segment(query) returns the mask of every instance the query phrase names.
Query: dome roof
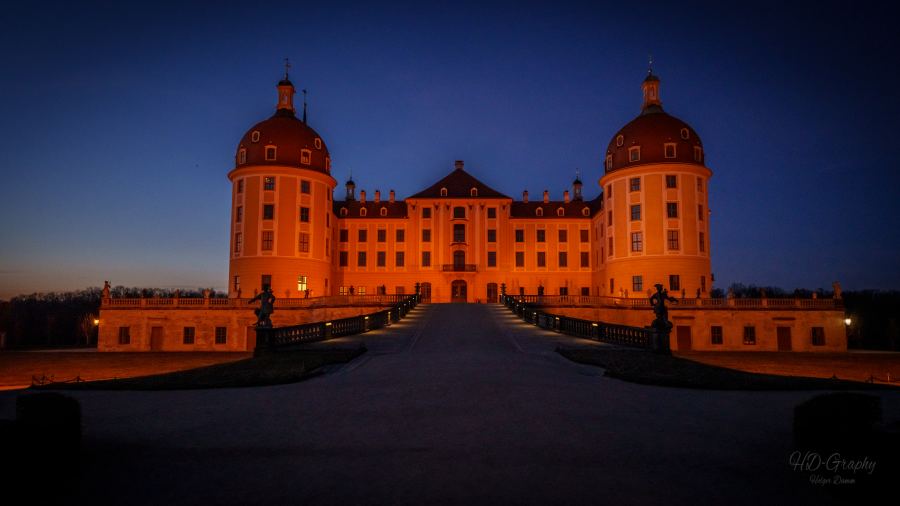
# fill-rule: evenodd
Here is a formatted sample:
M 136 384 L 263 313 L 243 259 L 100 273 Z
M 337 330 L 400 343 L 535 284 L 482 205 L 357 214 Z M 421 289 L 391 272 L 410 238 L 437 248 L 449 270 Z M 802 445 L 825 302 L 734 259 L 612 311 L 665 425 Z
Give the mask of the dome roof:
M 292 101 L 294 89 L 289 80 L 285 79 L 278 84 L 280 100 L 279 107 L 273 116 L 256 124 L 244 134 L 239 143 L 235 157 L 236 167 L 252 165 L 268 165 L 287 166 L 316 171 L 328 174 L 331 168 L 330 155 L 324 142 L 317 132 L 304 121 L 296 117 Z M 274 151 L 266 148 L 275 148 Z
M 694 129 L 685 122 L 663 111 L 661 103 L 658 98 L 659 79 L 651 74 L 641 83 L 644 90 L 644 103 L 641 114 L 621 128 L 609 142 L 604 163 L 606 172 L 634 166 L 659 163 L 686 163 L 704 165 L 704 156 L 701 140 Z M 634 159 L 631 154 L 632 148 L 638 148 Z

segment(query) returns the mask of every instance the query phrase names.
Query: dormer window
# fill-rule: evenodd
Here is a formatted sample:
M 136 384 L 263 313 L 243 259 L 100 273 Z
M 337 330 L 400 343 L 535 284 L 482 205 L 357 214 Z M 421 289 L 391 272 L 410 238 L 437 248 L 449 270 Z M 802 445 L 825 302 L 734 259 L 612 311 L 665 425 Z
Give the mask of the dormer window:
M 478 192 L 477 188 L 474 188 L 474 187 L 470 189 L 470 196 L 472 197 L 476 197 L 478 196 Z
M 681 128 L 680 133 L 681 138 L 685 140 L 689 139 L 689 130 L 686 128 Z
M 664 143 L 664 156 L 668 159 L 672 159 L 676 158 L 676 147 L 675 143 Z
M 565 215 L 565 211 L 564 208 L 561 207 L 557 209 L 557 216 L 559 216 L 561 217 Z
M 331 161 L 330 157 L 326 157 L 325 162 L 325 166 L 326 172 L 330 172 L 331 166 Z
M 246 149 L 243 148 L 239 150 L 238 157 L 238 164 L 245 164 L 246 162 Z
M 387 208 L 385 207 L 381 207 L 380 210 L 380 215 L 383 217 L 387 216 L 388 212 Z
M 348 216 L 349 212 L 347 208 L 346 207 L 342 207 L 339 212 L 342 217 L 344 217 Z
M 582 215 L 586 217 L 587 217 L 590 215 L 590 211 L 588 207 L 584 207 L 582 210 Z
M 613 163 L 612 159 L 612 155 L 607 155 L 606 158 L 606 169 L 611 171 Z
M 694 154 L 694 160 L 699 163 L 703 163 L 703 156 L 702 149 L 700 146 L 696 146 L 693 148 Z
M 367 210 L 365 207 L 361 207 L 359 211 L 359 215 L 364 218 L 367 214 Z
M 307 149 L 302 149 L 301 152 L 301 163 L 305 165 L 310 165 L 311 161 L 311 151 Z
M 616 138 L 616 146 L 619 147 L 623 146 L 624 144 L 624 136 L 620 134 Z
M 322 149 L 322 143 L 321 139 L 317 137 L 314 141 L 314 145 L 316 149 Z
M 634 147 L 629 148 L 628 153 L 629 151 L 629 161 L 632 162 L 636 162 L 640 161 L 640 146 L 636 146 Z
M 253 131 L 251 134 L 251 142 L 255 143 L 260 141 L 260 132 L 258 131 Z
M 268 161 L 275 161 L 276 159 L 276 154 L 277 148 L 274 146 L 266 146 L 265 149 L 265 160 Z
M 540 207 L 538 207 L 535 212 L 537 217 L 543 217 L 543 209 Z
M 441 188 L 440 191 L 440 195 L 441 197 L 445 197 L 448 195 L 448 191 L 447 188 Z

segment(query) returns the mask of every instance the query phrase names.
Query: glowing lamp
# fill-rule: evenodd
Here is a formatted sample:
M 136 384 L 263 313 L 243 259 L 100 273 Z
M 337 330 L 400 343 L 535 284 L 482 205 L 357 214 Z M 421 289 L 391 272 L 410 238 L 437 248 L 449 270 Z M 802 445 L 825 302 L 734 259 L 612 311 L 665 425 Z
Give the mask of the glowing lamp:
M 850 326 L 852 322 L 851 318 L 847 317 L 849 318 L 845 318 L 844 321 L 845 325 Z
M 95 318 L 94 320 L 93 318 L 93 324 L 96 325 L 94 326 L 99 325 L 100 321 L 100 320 Z

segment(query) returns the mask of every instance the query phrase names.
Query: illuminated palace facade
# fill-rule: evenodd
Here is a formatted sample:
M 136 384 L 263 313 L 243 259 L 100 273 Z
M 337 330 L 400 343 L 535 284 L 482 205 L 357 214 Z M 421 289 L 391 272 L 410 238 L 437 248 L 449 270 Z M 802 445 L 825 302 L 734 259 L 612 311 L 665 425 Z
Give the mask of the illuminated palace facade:
M 516 200 L 482 183 L 458 160 L 451 172 L 430 186 L 402 200 L 393 193 L 358 191 L 351 179 L 339 190 L 325 140 L 308 125 L 305 108 L 299 118 L 294 106 L 295 88 L 286 75 L 278 84 L 278 99 L 275 114 L 251 127 L 237 144 L 234 167 L 227 175 L 232 184 L 228 299 L 104 299 L 101 306 L 100 351 L 249 350 L 256 343 L 251 299 L 267 285 L 278 298 L 272 320 L 277 327 L 367 313 L 397 294 L 413 294 L 417 286 L 426 302 L 495 302 L 504 288 L 508 294 L 589 296 L 559 298 L 554 312 L 582 318 L 643 327 L 651 320 L 645 299 L 658 282 L 681 301 L 672 308 L 672 349 L 838 351 L 847 349 L 839 302 L 831 300 L 741 300 L 708 298 L 712 285 L 708 196 L 712 172 L 705 163 L 704 145 L 694 128 L 663 111 L 658 78 L 650 73 L 641 84 L 643 99 L 640 114 L 613 134 L 603 155 L 603 175 L 599 179 L 600 197 L 584 200 L 582 182 L 577 178 L 559 201 L 546 192 Z
M 353 181 L 347 181 L 340 201 L 335 196 L 336 184 L 326 143 L 293 109 L 294 86 L 286 79 L 278 84 L 279 101 L 275 115 L 253 126 L 240 141 L 229 178 L 232 183 L 232 202 L 229 295 L 240 298 L 254 295 L 267 284 L 279 298 L 347 294 L 412 293 L 418 283 L 424 296 L 435 302 L 495 301 L 503 286 L 510 293 L 644 297 L 657 282 L 678 294 L 705 296 L 711 288 L 707 192 L 711 171 L 705 166 L 702 142 L 691 126 L 661 110 L 658 78 L 649 74 L 643 84 L 644 101 L 641 114 L 615 134 L 605 154 L 605 174 L 600 180 L 601 196 L 587 202 L 583 197 L 581 180 L 576 179 L 560 200 L 551 200 L 549 192 L 516 200 L 483 184 L 458 161 L 451 172 L 431 186 L 401 201 L 393 192 L 358 192 Z

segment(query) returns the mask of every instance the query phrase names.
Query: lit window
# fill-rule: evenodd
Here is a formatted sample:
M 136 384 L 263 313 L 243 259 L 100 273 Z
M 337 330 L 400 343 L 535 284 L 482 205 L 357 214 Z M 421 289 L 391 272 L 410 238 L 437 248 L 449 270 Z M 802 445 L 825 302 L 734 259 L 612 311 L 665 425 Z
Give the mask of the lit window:
M 130 327 L 118 327 L 118 345 L 126 345 L 130 344 Z
M 260 139 L 260 132 L 258 131 L 253 131 L 251 134 L 251 142 L 255 143 L 259 141 Z
M 239 150 L 238 159 L 238 163 L 241 164 L 245 164 L 246 162 L 246 149 L 241 149 Z
M 681 138 L 686 140 L 689 139 L 689 130 L 686 128 L 681 128 L 680 133 Z
M 403 267 L 405 264 L 405 252 L 401 251 L 395 253 L 395 263 L 396 267 Z
M 678 218 L 678 202 L 667 202 L 666 206 L 667 212 L 667 218 Z
M 276 160 L 276 151 L 277 151 L 276 147 L 272 146 L 266 146 L 265 151 L 265 160 L 269 161 L 273 161 Z
M 365 295 L 366 295 L 366 287 L 364 286 L 359 286 L 357 289 L 357 294 L 362 296 Z
M 666 143 L 664 146 L 664 154 L 665 158 L 676 158 L 676 145 L 673 143 Z
M 302 151 L 301 149 L 301 163 L 305 165 L 309 165 L 311 162 L 311 151 L 307 149 L 303 149 Z
M 641 252 L 643 248 L 643 241 L 642 232 L 631 232 L 631 252 Z
M 227 327 L 215 327 L 215 344 L 226 344 L 227 338 Z
M 272 251 L 273 247 L 274 237 L 274 231 L 263 231 L 262 234 L 262 251 Z
M 448 195 L 448 191 L 447 188 L 441 188 L 440 191 L 440 196 L 445 197 Z
M 297 282 L 297 289 L 299 292 L 303 292 L 307 290 L 308 286 L 308 280 L 307 276 L 303 275 L 298 275 Z
M 299 248 L 300 252 L 309 252 L 309 233 L 299 233 Z
M 677 188 L 677 176 L 675 175 L 666 175 L 665 178 L 666 184 L 666 188 Z
M 310 209 L 307 207 L 300 207 L 300 221 L 306 223 L 310 222 Z
M 633 147 L 629 148 L 629 161 L 631 162 L 635 162 L 640 161 L 640 148 L 638 145 L 637 147 Z
M 743 344 L 748 345 L 756 345 L 756 335 L 754 326 L 745 326 L 743 330 Z
M 183 327 L 183 344 L 190 345 L 194 344 L 195 340 L 195 327 Z
M 265 204 L 263 207 L 263 219 L 266 220 L 273 220 L 274 218 L 274 205 L 272 204 Z
M 681 290 L 680 281 L 680 275 L 669 275 L 669 291 L 676 291 Z
M 630 190 L 631 191 L 640 191 L 641 187 L 641 181 L 639 177 L 634 177 L 636 178 L 630 178 L 629 182 Z
M 458 206 L 453 208 L 453 218 L 456 219 L 464 219 L 466 216 L 465 212 L 465 208 L 461 206 Z
M 643 291 L 643 279 L 641 275 L 633 275 L 632 278 L 632 291 L 636 294 Z
M 620 147 L 623 146 L 624 142 L 624 136 L 620 134 L 621 135 L 617 135 L 616 140 L 616 146 Z
M 310 194 L 311 185 L 309 180 L 301 180 L 300 183 L 300 190 L 301 194 Z
M 811 327 L 811 333 L 812 345 L 817 346 L 825 346 L 825 338 L 824 327 Z
M 322 147 L 322 143 L 321 139 L 317 137 L 314 141 L 315 148 L 317 149 L 321 149 Z
M 723 330 L 721 326 L 711 326 L 710 332 L 711 344 L 715 345 L 719 345 L 723 344 L 724 339 L 723 338 Z
M 641 206 L 640 204 L 630 205 L 631 221 L 640 221 L 641 219 Z
M 669 250 L 679 250 L 679 230 L 667 230 L 667 244 Z
M 273 176 L 267 176 L 263 178 L 264 184 L 264 190 L 269 191 L 271 191 L 275 189 L 275 177 Z

